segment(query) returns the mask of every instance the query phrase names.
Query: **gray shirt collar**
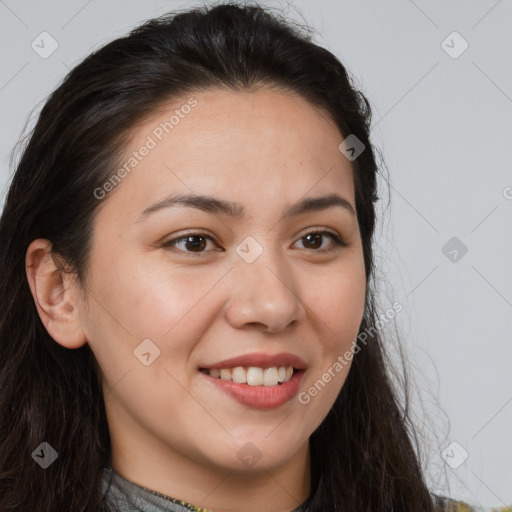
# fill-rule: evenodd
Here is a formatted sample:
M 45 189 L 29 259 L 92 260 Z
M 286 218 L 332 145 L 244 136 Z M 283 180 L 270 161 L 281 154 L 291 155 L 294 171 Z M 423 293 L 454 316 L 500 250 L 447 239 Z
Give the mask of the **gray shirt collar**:
M 102 491 L 105 497 L 106 502 L 113 512 L 188 512 L 192 511 L 197 512 L 212 512 L 207 509 L 204 509 L 185 502 L 162 494 L 129 481 L 117 473 L 111 468 L 104 468 L 102 480 Z M 300 506 L 291 512 L 299 512 L 302 510 Z

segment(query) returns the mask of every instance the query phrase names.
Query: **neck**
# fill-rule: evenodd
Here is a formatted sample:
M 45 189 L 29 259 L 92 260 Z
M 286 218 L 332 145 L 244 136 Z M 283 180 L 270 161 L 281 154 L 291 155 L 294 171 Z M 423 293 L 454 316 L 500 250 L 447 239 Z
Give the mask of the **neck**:
M 246 512 L 288 512 L 297 508 L 308 498 L 311 488 L 310 459 L 309 444 L 307 440 L 294 456 L 282 466 L 266 470 L 242 472 L 201 464 L 176 452 L 169 453 L 165 448 L 151 449 L 142 437 L 136 442 L 131 438 L 129 443 L 122 443 L 123 447 L 130 446 L 130 451 L 117 449 L 117 444 L 112 438 L 112 468 L 127 480 L 170 497 L 177 498 L 203 508 L 220 512 L 232 512 L 242 510 Z

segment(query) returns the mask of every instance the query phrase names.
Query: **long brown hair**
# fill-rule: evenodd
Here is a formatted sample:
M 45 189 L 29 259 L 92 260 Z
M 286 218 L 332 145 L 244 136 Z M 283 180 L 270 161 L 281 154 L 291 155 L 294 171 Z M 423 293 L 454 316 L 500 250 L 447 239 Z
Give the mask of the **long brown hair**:
M 362 240 L 367 284 L 366 306 L 360 332 L 371 333 L 354 359 L 347 378 L 331 411 L 310 439 L 311 447 L 312 495 L 307 504 L 307 511 L 392 511 L 434 511 L 433 501 L 423 476 L 406 404 L 401 403 L 389 375 L 375 308 L 373 243 L 378 166 L 370 137 L 371 107 L 336 56 L 313 42 L 309 31 L 256 5 L 219 4 L 166 15 L 153 19 L 96 51 L 74 68 L 47 100 L 18 162 L 0 222 L 0 393 L 0 510 L 41 512 L 58 511 L 108 511 L 100 490 L 101 469 L 110 465 L 110 440 L 103 398 L 89 345 L 74 350 L 66 349 L 52 339 L 39 318 L 25 275 L 25 252 L 35 238 L 50 239 L 53 252 L 67 263 L 83 285 L 87 272 L 93 218 L 99 203 L 92 192 L 106 182 L 118 164 L 130 130 L 167 100 L 210 87 L 221 87 L 239 91 L 263 84 L 291 90 L 329 113 L 344 137 L 353 134 L 367 147 L 353 163 L 357 216 Z M 44 441 L 58 451 L 58 459 L 43 471 L 30 455 Z

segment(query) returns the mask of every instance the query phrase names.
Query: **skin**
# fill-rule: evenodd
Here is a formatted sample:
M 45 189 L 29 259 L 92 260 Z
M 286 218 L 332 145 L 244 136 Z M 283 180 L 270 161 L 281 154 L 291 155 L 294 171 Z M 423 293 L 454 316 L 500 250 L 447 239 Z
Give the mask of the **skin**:
M 237 93 L 213 89 L 192 95 L 199 103 L 100 203 L 94 226 L 90 264 L 84 294 L 72 274 L 59 273 L 49 240 L 39 239 L 31 243 L 26 254 L 27 276 L 41 319 L 55 341 L 72 350 L 88 342 L 99 365 L 112 444 L 112 467 L 126 479 L 163 493 L 215 511 L 289 511 L 301 504 L 310 494 L 310 465 L 309 438 L 328 413 L 347 376 L 350 362 L 305 406 L 296 397 L 275 410 L 258 410 L 240 404 L 211 386 L 197 368 L 241 354 L 292 352 L 308 364 L 299 392 L 307 391 L 352 345 L 363 317 L 366 282 L 362 246 L 356 214 L 337 206 L 281 220 L 282 212 L 304 197 L 316 197 L 336 192 L 356 208 L 351 164 L 337 148 L 344 138 L 327 114 L 289 91 L 264 89 Z M 207 194 L 242 204 L 246 213 L 240 219 L 181 206 L 160 210 L 137 222 L 143 210 L 173 193 Z M 149 134 L 187 100 L 180 101 L 173 100 L 136 128 L 126 151 L 127 157 L 144 144 Z M 252 264 L 243 260 L 234 249 L 250 235 L 264 250 Z M 149 337 L 161 353 L 148 367 L 133 355 L 138 345 Z M 163 243 L 185 235 L 185 230 L 200 231 L 214 239 L 195 239 L 204 245 L 198 254 L 184 239 L 173 247 L 163 247 Z M 236 455 L 249 441 L 255 445 L 262 458 L 249 468 Z M 327 234 L 308 242 L 304 235 L 325 230 L 339 234 L 348 245 L 338 248 Z

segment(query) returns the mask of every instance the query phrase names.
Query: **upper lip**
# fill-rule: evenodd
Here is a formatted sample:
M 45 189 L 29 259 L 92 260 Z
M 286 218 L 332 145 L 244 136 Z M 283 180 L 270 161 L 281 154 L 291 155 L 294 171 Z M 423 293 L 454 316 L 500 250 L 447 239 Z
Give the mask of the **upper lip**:
M 303 359 L 296 355 L 289 353 L 281 353 L 272 355 L 263 353 L 253 353 L 251 354 L 241 355 L 218 362 L 207 365 L 201 366 L 202 369 L 218 369 L 240 367 L 256 367 L 267 368 L 285 366 L 291 366 L 298 370 L 302 370 L 306 368 L 306 365 Z

